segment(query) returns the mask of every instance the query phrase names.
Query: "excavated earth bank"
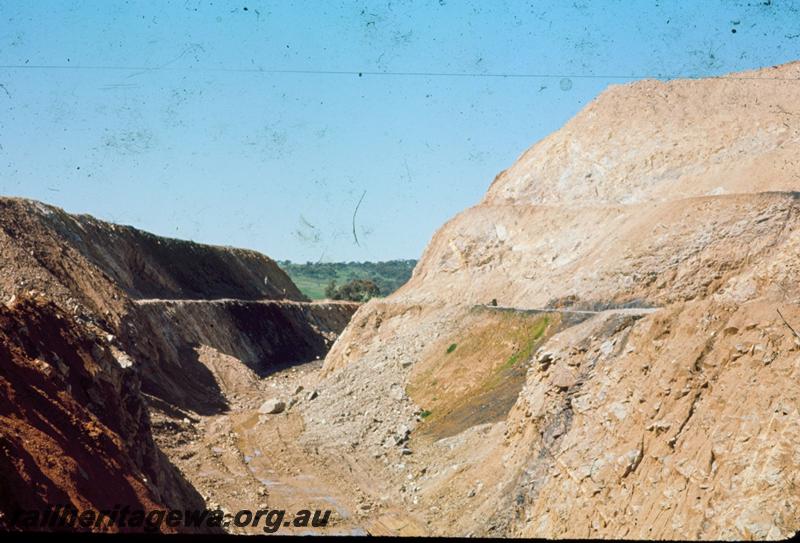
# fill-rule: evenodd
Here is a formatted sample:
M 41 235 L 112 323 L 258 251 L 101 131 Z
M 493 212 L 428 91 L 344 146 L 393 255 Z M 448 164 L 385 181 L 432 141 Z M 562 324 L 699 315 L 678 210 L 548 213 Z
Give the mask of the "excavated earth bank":
M 800 63 L 793 64 L 705 80 L 645 81 L 609 88 L 560 130 L 533 146 L 494 181 L 483 201 L 450 220 L 432 239 L 408 284 L 389 298 L 362 305 L 325 360 L 319 397 L 330 398 L 322 408 L 301 406 L 307 424 L 301 442 L 328 447 L 331 455 L 353 455 L 380 485 L 371 497 L 376 523 L 384 505 L 399 500 L 411 519 L 405 533 L 460 535 L 706 539 L 781 539 L 800 528 L 800 496 L 796 490 L 800 473 L 800 398 L 795 384 L 800 376 L 800 339 L 786 323 L 800 330 L 800 199 L 800 85 Z M 495 376 L 513 367 L 526 374 L 519 390 L 498 386 Z M 516 314 L 516 318 L 476 317 L 478 310 Z
M 49 506 L 71 504 L 80 509 L 112 510 L 117 505 L 148 509 L 201 509 L 213 504 L 176 464 L 185 450 L 168 459 L 167 455 L 181 439 L 173 440 L 174 428 L 209 416 L 227 417 L 237 404 L 239 392 L 226 388 L 232 382 L 245 394 L 258 390 L 263 377 L 294 365 L 321 359 L 356 308 L 355 303 L 309 303 L 271 259 L 254 252 L 161 238 L 129 227 L 114 225 L 27 200 L 4 198 L 0 200 L 0 297 L 5 304 L 0 307 L 0 384 L 5 388 L 0 413 L 0 466 L 4 481 L 0 502 L 0 526 L 5 526 L 18 508 L 42 510 Z M 254 509 L 253 501 L 241 507 Z
M 0 201 L 0 293 L 7 297 L 40 290 L 138 371 L 151 414 L 154 442 L 209 505 L 226 509 L 265 507 L 333 509 L 328 533 L 665 539 L 782 539 L 799 529 L 800 401 L 796 384 L 800 371 L 800 293 L 800 163 L 800 63 L 793 64 L 705 80 L 645 81 L 609 88 L 559 131 L 533 146 L 496 179 L 482 201 L 445 224 L 432 239 L 408 284 L 391 296 L 362 305 L 321 362 L 323 354 L 355 306 L 307 303 L 270 259 L 252 253 L 165 240 L 18 199 Z M 287 403 L 281 414 L 265 414 L 259 407 L 272 398 Z
M 203 500 L 154 444 L 146 408 L 139 390 L 139 377 L 133 369 L 120 364 L 111 347 L 73 322 L 53 304 L 40 297 L 26 297 L 7 307 L 0 306 L 0 420 L 0 471 L 3 483 L 0 493 L 0 528 L 14 516 L 18 509 L 40 511 L 56 505 L 71 504 L 79 509 L 111 510 L 119 504 L 148 510 L 179 506 L 203 508 Z

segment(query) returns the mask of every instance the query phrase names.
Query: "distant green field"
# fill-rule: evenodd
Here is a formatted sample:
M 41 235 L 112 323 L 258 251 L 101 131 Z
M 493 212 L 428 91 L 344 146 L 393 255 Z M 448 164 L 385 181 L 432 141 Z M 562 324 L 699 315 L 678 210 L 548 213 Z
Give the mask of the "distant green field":
M 293 263 L 289 261 L 277 261 L 278 265 L 287 273 L 303 294 L 312 299 L 325 299 L 325 288 L 331 280 L 335 280 L 338 285 L 342 285 L 353 279 L 370 279 L 376 283 L 380 290 L 380 296 L 387 296 L 407 282 L 416 263 L 416 260 L 394 260 L 382 262 L 365 262 L 315 263 L 308 262 L 304 264 Z

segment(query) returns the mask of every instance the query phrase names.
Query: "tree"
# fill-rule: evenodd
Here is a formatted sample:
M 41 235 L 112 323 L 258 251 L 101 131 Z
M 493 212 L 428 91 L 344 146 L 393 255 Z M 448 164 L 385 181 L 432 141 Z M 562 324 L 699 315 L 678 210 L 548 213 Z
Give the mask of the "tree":
M 369 300 L 371 298 L 380 294 L 380 290 L 376 283 L 369 279 L 353 279 L 338 289 L 338 293 L 341 299 L 362 302 Z
M 337 296 L 337 292 L 336 281 L 332 278 L 325 289 L 325 294 L 326 298 L 335 299 L 339 299 Z
M 380 295 L 380 290 L 378 286 L 374 281 L 367 279 L 352 279 L 340 287 L 336 287 L 335 281 L 331 281 L 326 288 L 325 295 L 329 298 L 340 300 L 345 300 L 359 302 L 364 302 L 375 296 Z

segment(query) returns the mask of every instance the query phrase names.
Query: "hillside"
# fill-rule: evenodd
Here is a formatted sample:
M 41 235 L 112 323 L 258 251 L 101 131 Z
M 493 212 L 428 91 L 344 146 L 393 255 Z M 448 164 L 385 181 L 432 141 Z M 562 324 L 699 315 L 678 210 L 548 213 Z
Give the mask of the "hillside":
M 75 476 L 85 464 L 104 474 L 93 458 L 118 460 L 122 478 L 156 463 L 161 476 L 148 488 L 132 483 L 126 498 L 138 503 L 192 503 L 198 492 L 209 507 L 233 510 L 271 507 L 331 509 L 332 521 L 315 534 L 728 540 L 788 538 L 799 530 L 800 364 L 800 189 L 800 62 L 724 77 L 694 80 L 644 81 L 608 88 L 561 129 L 534 145 L 494 180 L 481 202 L 451 219 L 435 233 L 408 281 L 390 295 L 361 304 L 308 300 L 274 261 L 258 253 L 164 239 L 24 200 L 0 199 L 0 294 L 10 302 L 0 313 L 0 353 L 13 360 L 0 384 L 7 392 L 1 415 L 18 433 L 2 435 L 0 469 L 15 486 L 64 470 L 66 476 L 27 500 L 36 503 L 78 488 L 77 500 L 97 500 Z M 356 270 L 349 265 L 295 266 L 316 282 Z M 36 414 L 70 412 L 64 440 Z M 393 263 L 384 277 L 412 267 L 409 263 Z M 139 457 L 129 445 L 134 438 L 145 445 Z M 52 466 L 43 451 L 66 457 Z M 228 528 L 235 533 L 264 533 L 254 528 Z M 9 507 L 8 495 L 0 494 L 0 507 Z M 289 525 L 286 533 L 308 534 Z
M 139 390 L 140 382 L 137 372 L 125 364 L 120 353 L 71 322 L 65 314 L 41 296 L 19 298 L 10 308 L 0 304 L 0 471 L 3 481 L 0 498 L 0 529 L 5 528 L 17 509 L 42 511 L 57 504 L 71 504 L 78 509 L 111 510 L 121 504 L 149 510 L 180 507 L 203 508 L 203 500 L 155 445 L 145 404 Z
M 57 208 L 22 199 L 1 198 L 0 209 L 0 297 L 6 300 L 31 290 L 41 292 L 76 317 L 118 337 L 130 354 L 147 368 L 142 377 L 144 391 L 169 402 L 204 412 L 225 406 L 217 385 L 195 356 L 185 356 L 202 343 L 234 355 L 246 349 L 246 359 L 260 374 L 295 360 L 277 347 L 280 343 L 315 345 L 297 349 L 305 360 L 324 355 L 335 336 L 331 331 L 340 329 L 347 323 L 350 309 L 344 305 L 310 305 L 297 312 L 292 303 L 303 304 L 307 300 L 274 261 L 254 251 L 210 246 L 160 237 L 126 226 L 106 223 L 84 215 L 70 215 Z M 241 337 L 239 318 L 242 313 L 261 324 L 261 336 Z M 153 319 L 154 307 L 160 315 L 173 301 L 188 302 L 179 318 Z M 306 317 L 318 313 L 325 322 L 319 327 Z
M 392 296 L 363 305 L 325 360 L 323 390 L 341 399 L 314 420 L 353 411 L 348 391 L 360 390 L 366 373 L 371 384 L 358 400 L 381 417 L 346 418 L 337 429 L 313 422 L 306 429 L 308 444 L 358 436 L 364 467 L 395 489 L 421 533 L 570 538 L 781 539 L 800 529 L 800 500 L 794 490 L 800 466 L 795 446 L 800 427 L 796 390 L 798 339 L 787 323 L 800 327 L 800 291 L 796 279 L 800 266 L 800 165 L 799 62 L 752 72 L 702 80 L 646 81 L 610 87 L 561 129 L 533 146 L 494 181 L 483 201 L 446 223 L 432 238 L 410 281 Z M 388 448 L 385 463 L 369 461 L 401 427 L 410 456 Z M 498 387 L 497 374 L 517 366 L 525 378 L 519 389 Z M 476 311 L 516 314 L 518 321 L 478 318 Z M 540 333 L 536 318 L 549 320 Z
M 126 505 L 134 509 L 200 509 L 212 506 L 208 488 L 201 495 L 189 474 L 200 473 L 196 468 L 175 468 L 175 464 L 189 457 L 183 449 L 168 457 L 170 446 L 184 447 L 194 440 L 174 439 L 175 427 L 194 432 L 206 417 L 225 417 L 238 400 L 237 392 L 228 388 L 230 383 L 255 381 L 291 365 L 313 362 L 323 357 L 356 308 L 355 303 L 310 303 L 272 260 L 256 252 L 159 237 L 133 228 L 108 223 L 29 200 L 0 197 L 0 350 L 3 430 L 0 434 L 0 467 L 5 485 L 0 493 L 0 527 L 18 507 L 38 509 L 63 504 L 100 511 Z
M 380 289 L 380 296 L 384 297 L 390 295 L 408 281 L 417 262 L 416 260 L 396 260 L 380 262 L 324 262 L 316 263 L 308 262 L 304 264 L 294 263 L 287 260 L 277 262 L 306 297 L 313 299 L 324 299 L 326 288 L 332 280 L 340 286 L 354 279 L 368 279 L 374 281 Z

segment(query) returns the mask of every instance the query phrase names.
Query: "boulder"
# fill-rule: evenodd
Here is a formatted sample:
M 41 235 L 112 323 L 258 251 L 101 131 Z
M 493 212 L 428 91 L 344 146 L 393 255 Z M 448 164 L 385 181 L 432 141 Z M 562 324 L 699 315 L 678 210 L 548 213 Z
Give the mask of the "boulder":
M 259 409 L 259 413 L 264 414 L 277 414 L 283 412 L 286 406 L 285 402 L 275 399 L 269 399 L 262 404 Z
M 404 399 L 405 393 L 401 385 L 395 383 L 391 385 L 389 392 L 390 397 L 396 401 L 400 401 Z

